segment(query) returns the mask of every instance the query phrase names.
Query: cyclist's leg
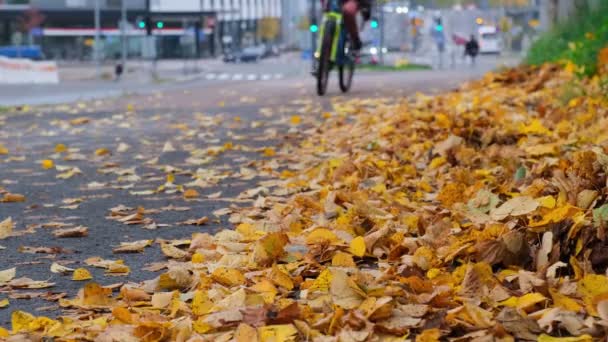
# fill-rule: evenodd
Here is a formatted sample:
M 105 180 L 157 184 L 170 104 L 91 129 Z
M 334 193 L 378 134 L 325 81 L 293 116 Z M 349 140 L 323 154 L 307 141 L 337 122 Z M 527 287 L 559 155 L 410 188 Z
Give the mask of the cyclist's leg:
M 356 50 L 360 50 L 362 44 L 359 36 L 359 32 L 357 24 L 356 16 L 358 11 L 358 4 L 356 0 L 345 0 L 343 4 L 343 12 L 344 24 L 352 40 L 353 44 L 353 48 Z

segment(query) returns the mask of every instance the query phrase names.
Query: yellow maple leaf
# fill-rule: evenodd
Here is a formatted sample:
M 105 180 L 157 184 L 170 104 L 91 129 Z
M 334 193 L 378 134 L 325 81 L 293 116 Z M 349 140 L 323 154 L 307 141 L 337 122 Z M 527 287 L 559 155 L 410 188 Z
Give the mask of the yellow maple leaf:
M 0 327 L 0 338 L 5 338 L 9 337 L 10 334 L 8 330 L 2 327 Z
M 106 148 L 100 148 L 96 150 L 95 153 L 96 156 L 104 156 L 110 154 L 110 150 Z
M 249 325 L 244 323 L 240 323 L 237 328 L 234 335 L 234 341 L 237 342 L 253 342 L 258 341 L 258 330 L 253 327 Z
M 233 268 L 219 267 L 214 270 L 211 276 L 213 280 L 223 285 L 231 287 L 234 286 L 241 285 L 245 284 L 246 280 L 244 275 L 238 270 Z
M 74 271 L 72 279 L 72 280 L 76 281 L 80 281 L 89 280 L 93 278 L 91 274 L 87 269 L 83 268 L 79 268 L 75 270 Z
M 196 315 L 204 315 L 210 312 L 214 305 L 212 301 L 208 297 L 207 293 L 204 291 L 197 290 L 194 294 L 192 301 L 192 312 Z
M 54 163 L 53 160 L 47 159 L 48 160 L 43 160 L 41 163 L 42 168 L 46 170 L 50 169 L 54 167 Z
M 297 336 L 298 331 L 293 324 L 286 324 L 282 325 L 271 325 L 258 328 L 258 335 L 261 342 L 286 342 L 295 341 Z
M 113 317 L 124 323 L 131 324 L 133 323 L 133 316 L 130 311 L 126 308 L 122 307 L 117 307 L 112 310 L 112 313 Z
M 362 236 L 358 236 L 353 239 L 350 244 L 349 249 L 350 253 L 358 257 L 362 257 L 365 255 L 366 249 L 365 240 Z
M 543 334 L 538 337 L 537 342 L 592 342 L 593 340 L 592 336 L 588 335 L 587 334 L 576 337 L 554 337 L 544 334 Z
M 341 267 L 356 267 L 356 265 L 353 259 L 352 255 L 342 252 L 338 251 L 333 257 L 332 260 L 332 266 Z
M 67 146 L 64 144 L 60 143 L 55 146 L 55 152 L 58 153 L 62 153 L 67 151 Z
M 275 264 L 274 264 L 272 268 L 271 272 L 269 276 L 270 280 L 277 285 L 289 290 L 293 289 L 294 285 L 293 281 L 292 280 L 288 274 L 284 272 Z
M 523 134 L 530 134 L 547 135 L 551 132 L 542 124 L 541 120 L 535 119 L 528 124 L 529 125 L 521 124 L 519 128 L 519 132 Z
M 336 242 L 339 240 L 337 236 L 331 230 L 324 228 L 317 228 L 310 233 L 306 238 L 306 244 L 332 243 Z
M 324 269 L 314 281 L 313 283 L 309 289 L 311 291 L 318 290 L 324 292 L 328 292 L 329 290 L 332 278 L 333 277 L 331 271 L 328 269 Z
M 290 122 L 293 125 L 299 125 L 301 122 L 301 117 L 297 115 L 295 115 L 291 117 Z
M 21 311 L 17 310 L 12 313 L 11 316 L 12 331 L 15 332 L 29 331 L 29 327 L 30 323 L 34 321 L 35 317 L 28 313 Z
M 205 259 L 203 255 L 199 253 L 194 253 L 191 258 L 191 262 L 200 264 L 200 263 L 204 262 Z
M 416 337 L 416 342 L 435 342 L 440 340 L 441 333 L 439 329 L 435 328 L 433 329 L 429 329 L 425 330 L 420 334 Z
M 266 147 L 268 148 L 264 148 L 263 153 L 264 156 L 267 157 L 272 157 L 276 155 L 276 151 L 272 148 L 270 147 Z
M 576 312 L 580 312 L 583 308 L 578 302 L 571 298 L 561 293 L 556 290 L 551 288 L 549 291 L 553 300 L 554 306 L 561 308 L 565 310 Z
M 499 305 L 511 307 L 515 307 L 521 310 L 525 310 L 530 308 L 537 304 L 542 302 L 548 299 L 539 293 L 529 293 L 519 297 L 511 297 L 508 299 L 499 303 Z
M 274 285 L 274 284 L 265 278 L 251 287 L 250 286 L 250 290 L 254 291 L 261 294 L 263 299 L 266 304 L 272 304 L 275 298 L 278 293 L 278 289 Z

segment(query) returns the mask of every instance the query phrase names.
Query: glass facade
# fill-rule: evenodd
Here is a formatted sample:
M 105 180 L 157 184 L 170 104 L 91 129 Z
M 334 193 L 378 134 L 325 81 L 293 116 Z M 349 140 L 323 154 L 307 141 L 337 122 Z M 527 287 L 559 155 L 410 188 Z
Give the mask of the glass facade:
M 279 35 L 269 37 L 260 31 L 260 21 L 273 17 L 278 21 L 280 16 L 281 0 L 200 0 L 199 12 L 181 12 L 171 11 L 171 1 L 166 2 L 165 12 L 152 12 L 150 25 L 156 40 L 157 58 L 190 58 L 215 56 L 227 49 L 231 50 L 264 42 L 275 42 Z M 94 24 L 93 0 L 0 0 L 0 45 L 15 45 L 15 32 L 23 31 L 19 44 L 33 43 L 41 46 L 48 59 L 87 60 L 92 59 L 94 44 Z M 101 30 L 100 48 L 104 58 L 109 60 L 119 57 L 121 49 L 121 38 L 119 29 L 121 0 L 100 0 L 101 8 Z M 127 43 L 129 56 L 134 58 L 142 57 L 146 32 L 146 28 L 141 26 L 146 17 L 145 0 L 126 0 L 128 9 Z M 44 18 L 43 22 L 30 30 L 23 30 L 19 25 L 28 8 L 27 3 L 39 10 Z M 9 8 L 2 5 L 22 5 Z

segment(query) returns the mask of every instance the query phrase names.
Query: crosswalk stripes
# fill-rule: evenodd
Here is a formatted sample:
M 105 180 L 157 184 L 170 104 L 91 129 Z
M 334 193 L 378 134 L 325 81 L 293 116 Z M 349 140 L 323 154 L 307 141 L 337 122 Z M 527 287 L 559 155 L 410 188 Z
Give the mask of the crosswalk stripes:
M 251 81 L 263 81 L 278 80 L 282 79 L 286 76 L 282 73 L 268 74 L 256 74 L 252 73 L 248 74 L 240 73 L 219 73 L 211 72 L 204 74 L 203 78 L 209 81 L 244 81 L 242 80 Z

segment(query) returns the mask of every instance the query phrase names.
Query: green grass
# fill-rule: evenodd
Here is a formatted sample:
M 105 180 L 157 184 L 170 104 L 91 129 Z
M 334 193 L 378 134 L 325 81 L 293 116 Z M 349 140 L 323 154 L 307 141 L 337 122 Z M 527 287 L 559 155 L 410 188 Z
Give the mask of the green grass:
M 430 70 L 431 67 L 427 65 L 417 64 L 409 64 L 398 66 L 376 65 L 364 64 L 356 66 L 359 70 L 372 71 L 403 71 L 424 70 Z
M 597 57 L 600 50 L 608 45 L 608 1 L 602 1 L 599 9 L 591 10 L 586 10 L 571 18 L 566 22 L 559 24 L 551 31 L 540 37 L 533 45 L 530 50 L 526 59 L 527 64 L 538 65 L 548 62 L 561 62 L 570 61 L 580 68 L 577 72 L 583 76 L 590 76 L 595 74 L 597 70 Z

